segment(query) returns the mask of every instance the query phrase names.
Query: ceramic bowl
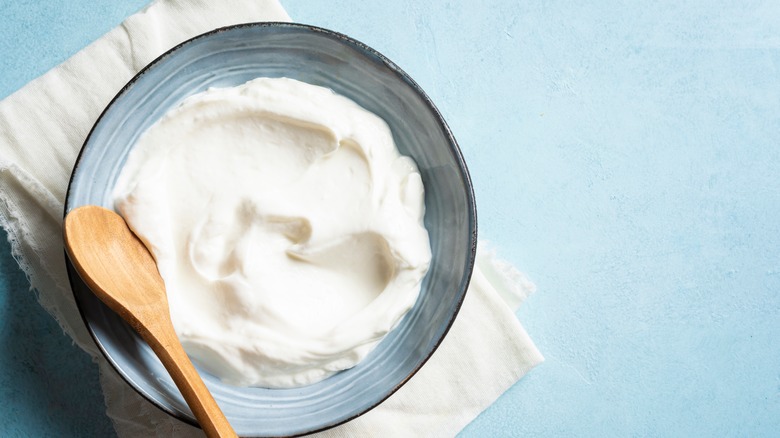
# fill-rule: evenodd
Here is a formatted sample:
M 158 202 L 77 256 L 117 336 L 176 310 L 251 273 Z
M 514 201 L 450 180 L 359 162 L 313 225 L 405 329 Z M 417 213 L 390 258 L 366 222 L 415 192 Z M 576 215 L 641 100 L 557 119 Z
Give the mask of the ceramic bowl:
M 65 213 L 81 205 L 94 204 L 112 208 L 111 191 L 130 150 L 142 132 L 187 97 L 211 87 L 235 86 L 257 77 L 288 77 L 329 88 L 348 97 L 383 118 L 389 124 L 400 152 L 413 158 L 420 169 L 425 188 L 425 224 L 430 234 L 433 258 L 416 305 L 364 361 L 319 383 L 292 389 L 245 388 L 227 385 L 201 370 L 204 380 L 236 431 L 243 436 L 299 435 L 329 428 L 359 416 L 389 397 L 426 362 L 448 331 L 464 298 L 473 267 L 476 243 L 476 212 L 469 175 L 457 143 L 435 106 L 414 81 L 391 61 L 367 46 L 344 35 L 316 27 L 286 23 L 254 23 L 217 29 L 176 46 L 146 67 L 122 89 L 100 116 L 83 146 L 72 175 L 66 201 Z M 138 392 L 167 413 L 192 424 L 197 422 L 166 372 L 147 345 L 125 323 L 94 297 L 68 263 L 72 289 L 84 320 L 95 341 L 117 372 Z

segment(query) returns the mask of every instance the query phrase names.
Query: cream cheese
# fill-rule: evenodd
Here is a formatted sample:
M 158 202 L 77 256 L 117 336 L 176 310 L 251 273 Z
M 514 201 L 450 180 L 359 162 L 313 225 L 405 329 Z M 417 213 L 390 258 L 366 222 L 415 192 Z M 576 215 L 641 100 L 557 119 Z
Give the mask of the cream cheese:
M 399 154 L 386 122 L 352 101 L 325 88 L 290 79 L 259 78 L 238 87 L 206 90 L 185 100 L 141 136 L 122 170 L 113 194 L 116 208 L 152 252 L 167 288 L 173 325 L 188 354 L 203 367 L 227 383 L 245 386 L 292 387 L 313 383 L 359 363 L 414 305 L 431 258 L 428 234 L 423 224 L 424 196 L 422 180 L 413 160 Z

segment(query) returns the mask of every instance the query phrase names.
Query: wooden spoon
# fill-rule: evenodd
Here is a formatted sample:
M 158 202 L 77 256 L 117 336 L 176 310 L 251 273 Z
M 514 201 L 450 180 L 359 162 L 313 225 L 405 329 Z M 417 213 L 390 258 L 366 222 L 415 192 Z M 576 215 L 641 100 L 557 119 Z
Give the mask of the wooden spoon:
M 85 206 L 74 209 L 66 216 L 64 226 L 65 247 L 70 258 L 79 274 L 96 296 L 134 328 L 149 345 L 164 365 L 208 437 L 237 437 L 235 433 L 187 356 L 172 326 L 165 287 L 154 260 L 145 246 L 131 231 L 122 217 L 112 211 L 96 206 Z

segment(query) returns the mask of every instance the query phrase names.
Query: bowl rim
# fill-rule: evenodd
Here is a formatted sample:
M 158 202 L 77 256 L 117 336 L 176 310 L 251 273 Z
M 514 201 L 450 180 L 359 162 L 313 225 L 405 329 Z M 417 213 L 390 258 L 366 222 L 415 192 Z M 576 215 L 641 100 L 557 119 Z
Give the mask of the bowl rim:
M 404 71 L 380 52 L 357 40 L 342 33 L 313 25 L 291 22 L 267 21 L 269 22 L 249 22 L 219 27 L 183 41 L 170 48 L 150 62 L 139 71 L 122 87 L 101 112 L 91 128 L 80 149 L 69 178 L 63 210 L 63 222 L 69 211 L 69 204 L 74 178 L 79 168 L 83 154 L 96 128 L 101 122 L 107 111 L 151 68 L 178 52 L 181 48 L 194 42 L 221 33 L 243 28 L 283 28 L 300 30 L 320 34 L 374 57 L 403 81 L 420 97 L 431 112 L 442 129 L 449 144 L 466 190 L 466 197 L 469 220 L 470 245 L 465 272 L 460 282 L 464 291 L 459 295 L 454 311 L 450 317 L 441 335 L 421 362 L 403 379 L 388 392 L 368 407 L 347 418 L 292 436 L 300 436 L 320 432 L 341 425 L 361 416 L 381 404 L 396 392 L 414 376 L 428 361 L 441 344 L 451 328 L 461 308 L 469 286 L 476 260 L 477 236 L 477 213 L 472 181 L 460 147 L 445 120 L 430 98 L 414 80 Z M 78 276 L 72 265 L 66 251 L 64 254 L 65 264 L 70 287 L 80 315 L 91 337 L 106 360 L 122 379 L 137 393 L 150 403 L 170 416 L 200 429 L 199 423 L 195 419 L 167 407 L 132 381 L 120 367 L 95 333 L 86 315 L 83 304 L 76 293 L 75 280 Z

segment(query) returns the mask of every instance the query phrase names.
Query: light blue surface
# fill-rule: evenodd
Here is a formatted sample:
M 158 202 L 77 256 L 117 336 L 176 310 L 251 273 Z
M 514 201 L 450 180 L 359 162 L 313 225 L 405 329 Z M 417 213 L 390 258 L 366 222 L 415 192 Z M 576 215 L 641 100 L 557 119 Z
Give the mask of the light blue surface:
M 426 2 L 410 1 L 387 2 L 288 0 L 283 3 L 295 19 L 345 32 L 385 53 L 411 75 L 436 102 L 462 146 L 475 184 L 480 220 L 480 236 L 491 240 L 503 256 L 529 274 L 539 288 L 517 314 L 548 360 L 523 379 L 465 430 L 463 436 L 775 436 L 780 428 L 780 79 L 780 5 L 776 2 L 666 1 L 653 3 L 549 1 Z M 104 33 L 144 2 L 118 1 L 97 7 L 87 0 L 24 2 L 1 1 L 0 12 L 0 95 L 6 95 Z M 43 435 L 51 423 L 65 425 L 70 416 L 53 407 L 43 417 L 29 404 L 19 402 L 12 392 L 35 392 L 18 367 L 2 365 L 3 382 L 14 382 L 0 406 L 0 427 L 9 424 L 22 435 Z M 74 349 L 62 341 L 63 364 L 34 372 L 68 382 L 66 370 L 83 368 Z M 7 297 L 20 292 L 18 275 L 6 271 L 13 263 L 7 255 L 3 258 L 3 307 L 9 308 Z M 80 403 L 101 403 L 100 394 L 94 391 L 71 396 Z M 47 334 L 33 320 L 25 329 L 30 341 Z M 36 392 L 52 401 L 61 394 Z
M 112 190 L 128 157 L 139 137 L 165 114 L 187 98 L 213 87 L 239 86 L 257 77 L 285 77 L 323 86 L 358 103 L 388 123 L 400 152 L 414 159 L 425 187 L 425 224 L 430 240 L 432 259 L 416 304 L 387 336 L 359 364 L 322 381 L 299 388 L 277 389 L 229 386 L 207 372 L 201 375 L 236 432 L 242 436 L 286 436 L 310 433 L 342 423 L 362 414 L 388 397 L 426 361 L 451 325 L 463 300 L 474 262 L 476 239 L 476 215 L 473 194 L 461 155 L 445 123 L 412 81 L 379 54 L 339 35 L 317 28 L 286 23 L 237 26 L 190 40 L 146 69 L 107 108 L 88 137 L 75 166 L 65 205 L 66 212 L 87 204 L 113 208 Z M 90 291 L 69 265 L 69 273 L 76 299 L 98 344 L 127 381 L 163 409 L 191 422 L 196 420 L 164 367 L 138 335 Z M 212 184 L 207 175 L 198 175 L 202 181 L 192 181 L 194 185 Z M 322 191 L 325 197 L 343 187 Z

